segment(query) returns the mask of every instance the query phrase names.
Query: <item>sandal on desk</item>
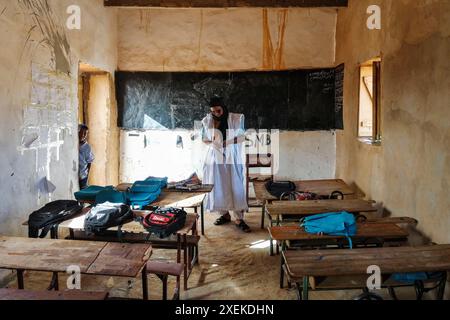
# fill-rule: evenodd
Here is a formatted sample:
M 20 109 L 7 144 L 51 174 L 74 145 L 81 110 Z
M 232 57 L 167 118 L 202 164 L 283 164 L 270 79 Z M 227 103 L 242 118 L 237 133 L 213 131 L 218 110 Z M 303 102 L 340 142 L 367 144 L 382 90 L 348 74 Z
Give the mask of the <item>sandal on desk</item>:
M 231 217 L 228 215 L 223 215 L 219 217 L 214 223 L 214 225 L 218 225 L 217 226 L 226 224 L 230 222 L 231 222 Z
M 239 224 L 236 224 L 236 227 L 240 229 L 244 232 L 247 233 L 251 232 L 251 230 L 249 226 L 242 220 L 241 221 Z

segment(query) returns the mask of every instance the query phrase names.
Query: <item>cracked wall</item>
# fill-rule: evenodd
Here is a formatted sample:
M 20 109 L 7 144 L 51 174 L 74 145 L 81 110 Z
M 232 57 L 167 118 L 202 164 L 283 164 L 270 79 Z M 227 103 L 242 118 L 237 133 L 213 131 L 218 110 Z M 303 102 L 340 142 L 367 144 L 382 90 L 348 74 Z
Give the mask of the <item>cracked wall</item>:
M 0 235 L 26 235 L 28 230 L 20 224 L 25 221 L 30 213 L 52 200 L 73 199 L 73 192 L 78 191 L 78 136 L 77 132 L 78 118 L 78 61 L 81 60 L 113 73 L 117 65 L 116 9 L 104 9 L 102 0 L 80 0 L 76 1 L 62 0 L 0 0 L 0 39 L 2 43 L 0 54 L 0 126 L 1 130 L 0 147 L 2 154 L 0 158 L 0 183 L 1 187 L 0 200 Z M 70 30 L 66 29 L 67 7 L 74 4 L 80 5 L 82 14 L 81 30 Z

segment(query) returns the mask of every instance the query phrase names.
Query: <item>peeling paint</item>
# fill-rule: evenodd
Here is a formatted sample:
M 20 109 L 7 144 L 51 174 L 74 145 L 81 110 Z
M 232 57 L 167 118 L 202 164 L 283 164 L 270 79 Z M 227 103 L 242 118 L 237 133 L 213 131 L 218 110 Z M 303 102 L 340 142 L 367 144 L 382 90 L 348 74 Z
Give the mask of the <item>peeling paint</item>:
M 56 70 L 70 75 L 71 70 L 70 53 L 70 47 L 64 28 L 64 24 L 59 23 L 51 8 L 46 0 L 18 0 L 25 13 L 30 16 L 34 24 L 29 31 L 29 35 L 37 27 L 42 35 L 42 39 L 40 43 L 49 48 L 52 52 L 52 56 Z M 29 36 L 26 41 L 27 43 L 29 40 Z

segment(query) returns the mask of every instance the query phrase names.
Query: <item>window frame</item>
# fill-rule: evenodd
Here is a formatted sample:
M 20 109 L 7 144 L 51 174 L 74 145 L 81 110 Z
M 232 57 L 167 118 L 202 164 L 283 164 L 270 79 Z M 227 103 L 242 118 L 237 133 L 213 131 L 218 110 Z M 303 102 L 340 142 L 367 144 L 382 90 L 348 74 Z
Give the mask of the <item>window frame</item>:
M 381 94 L 382 90 L 381 85 L 381 76 L 382 60 L 381 57 L 379 57 L 372 59 L 358 65 L 358 107 L 356 133 L 358 140 L 364 143 L 374 145 L 380 145 L 382 140 L 381 129 Z M 361 79 L 362 68 L 372 66 L 373 82 L 373 86 L 372 115 L 372 136 L 360 136 L 360 124 L 361 102 Z

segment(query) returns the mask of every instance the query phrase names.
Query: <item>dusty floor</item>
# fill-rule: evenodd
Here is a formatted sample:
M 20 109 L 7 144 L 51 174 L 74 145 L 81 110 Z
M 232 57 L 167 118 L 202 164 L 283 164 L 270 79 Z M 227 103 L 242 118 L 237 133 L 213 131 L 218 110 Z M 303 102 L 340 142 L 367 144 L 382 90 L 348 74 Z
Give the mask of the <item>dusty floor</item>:
M 196 266 L 189 280 L 189 291 L 182 290 L 181 298 L 187 300 L 243 300 L 247 299 L 264 300 L 293 300 L 297 297 L 293 290 L 279 289 L 279 256 L 269 256 L 268 250 L 267 231 L 260 229 L 260 209 L 256 208 L 247 214 L 246 220 L 253 230 L 248 234 L 244 234 L 232 224 L 221 226 L 214 226 L 213 222 L 218 217 L 214 214 L 206 214 L 205 228 L 207 234 L 200 240 L 200 264 Z M 103 290 L 109 291 L 111 297 L 141 298 L 141 279 L 132 279 L 130 286 L 128 279 L 100 277 L 94 276 L 82 276 L 82 290 L 98 291 Z M 27 272 L 25 276 L 25 285 L 27 289 L 36 290 L 41 290 L 46 288 L 51 278 L 50 274 L 35 272 Z M 320 300 L 351 299 L 361 293 L 360 291 L 329 291 L 327 292 L 312 292 L 309 299 Z M 153 275 L 149 279 L 150 300 L 161 300 L 161 287 L 160 280 Z M 164 250 L 158 249 L 153 252 L 152 259 L 164 259 L 175 261 L 175 252 L 171 250 Z M 414 291 L 411 287 L 398 292 L 400 299 L 414 299 Z M 66 277 L 60 276 L 60 289 L 65 287 Z M 172 292 L 174 279 L 170 279 L 169 296 Z M 15 287 L 16 283 L 14 279 L 8 286 Z M 386 291 L 380 291 L 381 295 L 388 298 Z M 432 294 L 428 294 L 425 298 L 433 298 Z

